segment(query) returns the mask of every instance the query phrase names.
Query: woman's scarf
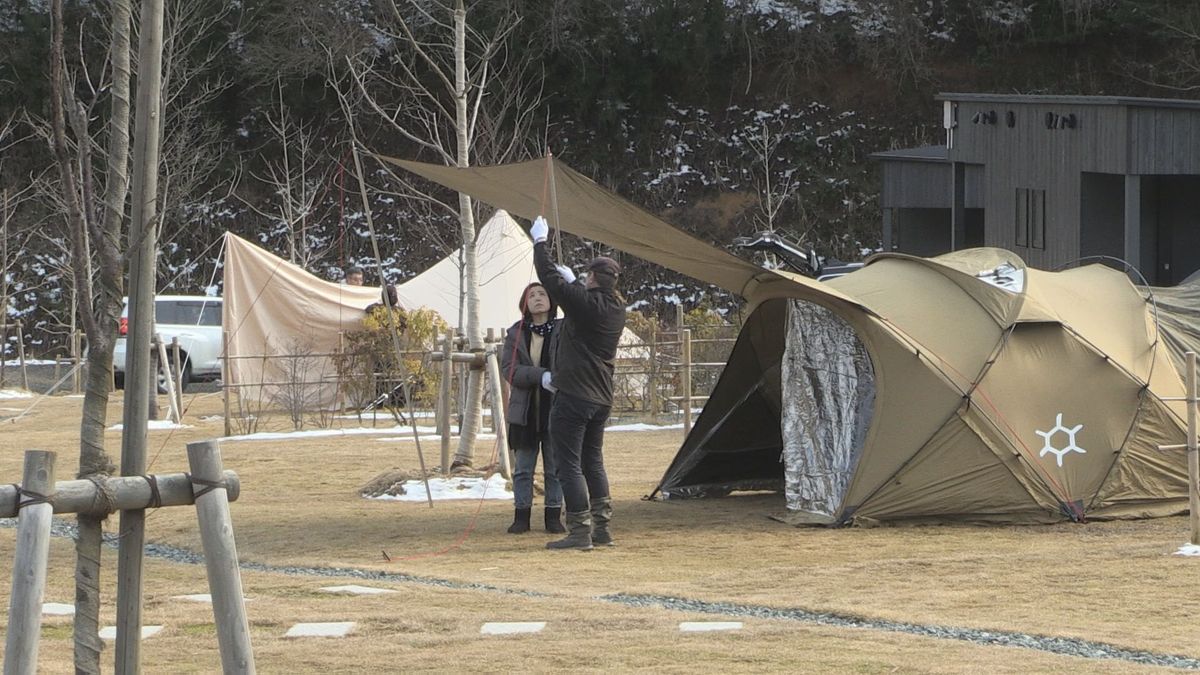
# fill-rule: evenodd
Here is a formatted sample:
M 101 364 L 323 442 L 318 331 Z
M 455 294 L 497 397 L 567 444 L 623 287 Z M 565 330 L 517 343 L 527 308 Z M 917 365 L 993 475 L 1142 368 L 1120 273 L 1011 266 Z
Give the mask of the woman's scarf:
M 541 324 L 536 324 L 531 321 L 529 321 L 527 325 L 532 332 L 544 338 L 549 336 L 551 334 L 554 327 L 554 320 L 548 320 Z

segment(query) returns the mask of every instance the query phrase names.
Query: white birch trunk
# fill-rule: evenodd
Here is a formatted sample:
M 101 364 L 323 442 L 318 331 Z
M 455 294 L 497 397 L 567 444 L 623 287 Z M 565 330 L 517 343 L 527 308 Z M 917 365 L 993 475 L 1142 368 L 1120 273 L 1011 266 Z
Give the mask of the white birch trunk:
M 463 275 L 466 299 L 464 332 L 472 351 L 483 351 L 483 333 L 479 320 L 478 274 L 476 248 L 476 230 L 471 197 L 459 193 L 460 227 L 463 246 Z M 457 153 L 457 163 L 460 168 L 468 167 L 470 143 L 468 122 L 465 53 L 466 12 L 461 0 L 457 1 L 454 16 L 455 40 L 455 94 Z M 458 461 L 470 461 L 481 422 L 484 370 L 471 369 L 468 378 L 466 402 L 458 449 L 454 458 Z

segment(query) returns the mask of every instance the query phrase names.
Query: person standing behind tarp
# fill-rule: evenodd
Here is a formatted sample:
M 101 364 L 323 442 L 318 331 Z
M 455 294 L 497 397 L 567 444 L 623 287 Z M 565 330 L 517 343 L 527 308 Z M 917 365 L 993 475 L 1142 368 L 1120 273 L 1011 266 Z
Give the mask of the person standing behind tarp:
M 551 379 L 550 369 L 556 349 L 560 320 L 556 319 L 557 309 L 542 284 L 533 281 L 524 290 L 518 305 L 523 317 L 507 330 L 501 354 L 503 376 L 510 384 L 510 393 L 505 418 L 508 424 L 508 444 L 513 449 L 516 459 L 512 478 L 514 498 L 514 521 L 507 531 L 510 535 L 529 532 L 533 498 L 533 478 L 540 449 L 543 458 L 544 492 L 544 522 L 547 533 L 566 533 L 561 521 L 563 495 L 555 474 L 554 458 L 547 430 L 553 395 L 547 386 Z
M 344 280 L 346 285 L 355 286 L 364 286 L 364 274 L 362 269 L 356 266 L 348 266 L 344 272 Z
M 616 289 L 621 267 L 611 258 L 599 257 L 590 262 L 585 286 L 573 283 L 574 277 L 568 268 L 554 266 L 545 243 L 549 229 L 545 219 L 539 215 L 534 221 L 530 233 L 534 241 L 534 258 L 537 275 L 552 299 L 565 314 L 549 384 L 555 395 L 550 414 L 550 433 L 558 476 L 565 497 L 568 537 L 547 544 L 547 548 L 591 550 L 594 544 L 613 545 L 609 528 L 612 512 L 610 493 L 602 452 L 604 428 L 612 407 L 614 361 L 626 318 L 623 299 Z

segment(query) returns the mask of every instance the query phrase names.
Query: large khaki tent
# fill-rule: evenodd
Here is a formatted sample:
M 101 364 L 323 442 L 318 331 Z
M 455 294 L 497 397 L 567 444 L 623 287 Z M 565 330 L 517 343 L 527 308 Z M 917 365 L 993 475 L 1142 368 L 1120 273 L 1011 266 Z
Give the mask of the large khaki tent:
M 562 228 L 742 294 L 751 309 L 738 342 L 709 402 L 659 486 L 666 497 L 682 497 L 749 489 L 782 489 L 794 521 L 832 524 L 930 520 L 963 520 L 1024 523 L 1168 515 L 1186 510 L 1187 485 L 1185 453 L 1159 450 L 1158 445 L 1183 443 L 1182 404 L 1183 387 L 1146 298 L 1122 273 L 1096 264 L 1057 274 L 1028 269 L 1016 255 L 999 249 L 972 249 L 933 259 L 878 255 L 864 269 L 826 284 L 759 268 L 689 236 L 557 162 L 538 161 L 498 167 L 459 169 L 391 160 L 427 178 L 529 219 L 542 211 L 541 187 L 552 169 Z
M 366 306 L 381 301 L 380 287 L 357 287 L 325 281 L 239 237 L 227 233 L 225 247 L 223 325 L 227 335 L 231 381 L 246 399 L 288 399 L 284 404 L 302 404 L 306 410 L 335 404 L 337 373 L 328 355 L 337 352 L 342 333 L 359 329 Z M 478 241 L 481 325 L 500 329 L 508 326 L 516 318 L 516 303 L 523 288 L 534 278 L 531 240 L 507 214 L 498 210 L 480 230 Z M 437 311 L 451 327 L 459 326 L 459 265 L 454 254 L 397 287 L 399 305 L 409 309 L 424 307 Z

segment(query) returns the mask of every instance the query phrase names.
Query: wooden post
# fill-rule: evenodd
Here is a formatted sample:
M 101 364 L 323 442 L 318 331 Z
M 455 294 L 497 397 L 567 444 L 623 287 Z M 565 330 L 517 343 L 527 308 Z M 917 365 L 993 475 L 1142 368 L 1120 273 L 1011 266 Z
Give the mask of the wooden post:
M 128 231 L 129 272 L 128 277 L 129 330 L 127 335 L 126 380 L 120 472 L 124 476 L 144 474 L 146 469 L 146 430 L 151 403 L 156 401 L 149 388 L 153 383 L 153 372 L 150 368 L 150 337 L 154 329 L 159 176 L 162 122 L 161 118 L 164 0 L 142 0 L 139 22 L 138 68 L 130 190 L 130 225 Z M 141 644 L 145 526 L 145 510 L 121 511 L 119 529 L 120 545 L 118 557 L 116 623 L 117 633 L 114 649 L 114 672 L 118 675 L 137 675 L 141 670 Z
M 53 510 L 55 514 L 80 514 L 103 517 L 109 514 L 102 507 L 107 505 L 114 510 L 154 508 L 194 504 L 190 475 L 185 473 L 155 474 L 153 484 L 144 476 L 112 477 L 101 479 L 99 483 L 86 479 L 59 481 L 54 485 Z M 18 515 L 18 495 L 16 486 L 4 485 L 0 487 L 0 518 L 11 518 Z M 224 471 L 224 479 L 228 486 L 228 501 L 236 501 L 240 494 L 240 480 L 233 471 Z M 157 497 L 153 486 L 157 487 Z
M 19 364 L 21 369 L 23 389 L 29 391 L 29 384 L 26 360 L 23 344 L 23 329 L 22 322 L 18 320 L 16 323 L 18 354 Z
M 658 386 L 657 355 L 658 330 L 657 319 L 652 316 L 651 320 L 649 344 L 649 362 L 648 366 L 647 397 L 649 401 L 649 411 L 654 421 L 656 421 L 660 412 L 660 407 Z
M 491 422 L 493 426 L 493 432 L 500 433 L 496 425 L 496 417 L 497 397 L 493 395 L 491 397 L 491 407 L 492 413 L 491 418 Z M 485 347 L 491 347 L 495 342 L 495 333 L 494 328 L 487 328 L 485 334 Z
M 337 381 L 337 392 L 339 415 L 344 417 L 347 413 L 346 401 L 345 380 L 343 373 L 345 368 L 338 368 Z M 335 363 L 346 363 L 345 354 L 345 330 L 338 330 L 338 343 Z
M 8 324 L 3 314 L 0 314 L 0 388 L 4 386 L 7 358 L 7 344 Z M 0 308 L 7 306 L 5 297 L 0 293 Z M 0 279 L 0 283 L 3 283 L 4 279 Z
M 438 431 L 441 441 L 441 466 L 443 474 L 448 476 L 451 459 L 450 445 L 452 406 L 453 372 L 453 363 L 450 357 L 453 350 L 454 337 L 452 330 L 446 330 L 442 350 L 443 358 L 441 374 L 441 387 L 439 391 L 439 401 L 440 413 L 438 421 Z
M 36 498 L 53 496 L 47 493 L 55 486 L 54 476 L 55 452 L 31 450 L 26 451 L 22 487 L 25 493 L 20 511 L 16 541 L 5 650 L 4 675 L 34 675 L 37 671 L 38 644 L 40 633 L 53 507 L 49 502 L 31 503 Z
M 1197 353 L 1188 351 L 1186 355 L 1187 369 L 1186 373 L 1187 401 L 1187 454 L 1189 485 L 1190 544 L 1200 546 L 1200 451 L 1197 444 Z
M 222 355 L 221 359 L 222 377 L 222 389 L 224 412 L 224 436 L 232 436 L 230 389 L 231 390 L 230 376 L 231 368 L 229 358 L 228 346 L 229 342 L 229 330 L 223 330 L 222 335 Z
M 691 329 L 682 329 L 681 334 L 681 379 L 684 433 L 685 438 L 690 432 L 692 423 L 692 366 L 691 343 Z
M 511 479 L 512 474 L 505 426 L 500 369 L 495 347 L 493 346 L 487 353 L 486 361 L 487 373 L 491 392 L 493 416 L 493 423 L 496 427 L 497 446 L 501 467 L 502 476 L 506 479 Z
M 255 666 L 246 613 L 227 494 L 221 481 L 223 474 L 220 450 L 216 440 L 188 443 L 187 452 L 196 497 L 195 502 L 201 535 L 223 669 L 223 673 L 255 673 Z

